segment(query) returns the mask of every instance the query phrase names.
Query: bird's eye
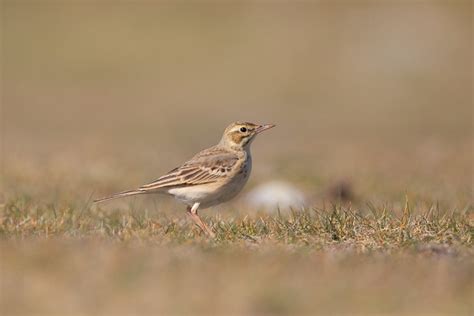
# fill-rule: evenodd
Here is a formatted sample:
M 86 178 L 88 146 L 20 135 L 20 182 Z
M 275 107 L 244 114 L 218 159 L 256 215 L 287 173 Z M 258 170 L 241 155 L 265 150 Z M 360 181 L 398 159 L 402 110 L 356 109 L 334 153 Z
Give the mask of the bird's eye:
M 241 127 L 240 130 L 242 132 L 247 132 L 247 128 L 245 127 Z

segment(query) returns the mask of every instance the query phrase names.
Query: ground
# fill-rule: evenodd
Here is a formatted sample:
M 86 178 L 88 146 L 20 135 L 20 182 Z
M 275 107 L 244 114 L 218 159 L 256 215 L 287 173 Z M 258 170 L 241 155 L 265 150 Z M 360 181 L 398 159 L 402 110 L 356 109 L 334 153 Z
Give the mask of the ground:
M 184 3 L 96 1 L 55 2 L 1 1 L 0 222 L 0 314 L 5 315 L 210 315 L 472 315 L 474 291 L 473 213 L 472 1 L 434 1 L 372 2 L 322 1 L 290 3 Z M 184 206 L 164 196 L 136 197 L 93 206 L 90 200 L 150 182 L 194 155 L 197 151 L 217 143 L 226 125 L 238 120 L 277 124 L 253 142 L 253 170 L 248 184 L 236 200 L 200 212 L 206 222 L 216 231 L 217 239 L 209 239 L 187 218 Z M 305 207 L 277 211 L 247 204 L 245 197 L 255 186 L 274 180 L 290 183 L 305 195 Z

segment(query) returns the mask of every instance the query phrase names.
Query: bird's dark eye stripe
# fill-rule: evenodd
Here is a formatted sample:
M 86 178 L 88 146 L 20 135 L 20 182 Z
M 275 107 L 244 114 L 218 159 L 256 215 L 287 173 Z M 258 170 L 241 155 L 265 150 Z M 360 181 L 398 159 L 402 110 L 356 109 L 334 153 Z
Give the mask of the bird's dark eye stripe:
M 245 127 L 241 127 L 240 130 L 242 132 L 246 132 L 247 130 L 247 128 Z

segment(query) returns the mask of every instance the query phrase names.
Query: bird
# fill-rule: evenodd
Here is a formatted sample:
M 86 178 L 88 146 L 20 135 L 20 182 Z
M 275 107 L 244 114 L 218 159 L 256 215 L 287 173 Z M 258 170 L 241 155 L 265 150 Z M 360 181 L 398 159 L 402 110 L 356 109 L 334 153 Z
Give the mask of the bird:
M 252 143 L 258 134 L 276 126 L 272 124 L 259 124 L 238 121 L 230 124 L 224 131 L 223 135 L 218 144 L 199 152 L 190 159 L 157 179 L 136 189 L 124 191 L 95 200 L 94 203 L 99 203 L 118 198 L 144 194 L 163 193 L 172 196 L 186 205 L 187 212 L 198 227 L 210 237 L 214 238 L 215 234 L 202 220 L 198 214 L 198 209 L 205 209 L 226 202 L 233 198 L 242 190 L 250 176 L 252 165 L 252 157 L 250 149 Z

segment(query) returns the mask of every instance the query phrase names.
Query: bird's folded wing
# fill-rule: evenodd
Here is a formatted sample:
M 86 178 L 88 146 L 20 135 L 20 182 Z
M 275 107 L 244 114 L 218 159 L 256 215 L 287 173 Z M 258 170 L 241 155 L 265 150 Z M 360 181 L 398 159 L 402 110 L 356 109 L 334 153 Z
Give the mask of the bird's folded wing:
M 174 187 L 190 186 L 213 183 L 223 179 L 232 171 L 238 161 L 238 157 L 234 153 L 230 153 L 226 151 L 216 149 L 213 151 L 204 151 L 198 154 L 189 161 L 185 163 L 181 166 L 176 168 L 154 181 L 139 188 L 140 191 L 145 192 Z

